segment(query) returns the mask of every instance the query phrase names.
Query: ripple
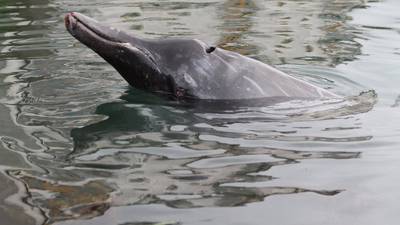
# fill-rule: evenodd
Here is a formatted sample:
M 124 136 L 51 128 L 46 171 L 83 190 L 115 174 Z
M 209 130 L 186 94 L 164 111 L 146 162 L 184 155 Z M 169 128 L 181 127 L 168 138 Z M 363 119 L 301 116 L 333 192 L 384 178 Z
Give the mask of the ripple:
M 255 163 L 261 163 L 274 162 L 278 161 L 278 160 L 266 155 L 242 155 L 242 156 L 220 157 L 216 158 L 202 159 L 186 165 L 192 168 L 210 168 L 225 167 L 233 165 L 243 164 L 245 165 Z

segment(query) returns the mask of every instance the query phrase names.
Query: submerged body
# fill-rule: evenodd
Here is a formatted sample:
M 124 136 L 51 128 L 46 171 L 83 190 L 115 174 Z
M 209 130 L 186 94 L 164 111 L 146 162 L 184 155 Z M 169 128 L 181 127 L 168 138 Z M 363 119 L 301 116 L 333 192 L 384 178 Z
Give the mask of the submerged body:
M 96 52 L 114 67 L 130 85 L 136 88 L 152 92 L 165 94 L 178 99 L 236 100 L 247 99 L 255 99 L 275 97 L 296 98 L 333 98 L 338 96 L 326 90 L 286 74 L 268 65 L 237 53 L 209 46 L 203 42 L 195 39 L 171 39 L 151 40 L 138 38 L 116 29 L 104 26 L 90 18 L 78 13 L 68 13 L 65 18 L 67 30 L 77 39 Z

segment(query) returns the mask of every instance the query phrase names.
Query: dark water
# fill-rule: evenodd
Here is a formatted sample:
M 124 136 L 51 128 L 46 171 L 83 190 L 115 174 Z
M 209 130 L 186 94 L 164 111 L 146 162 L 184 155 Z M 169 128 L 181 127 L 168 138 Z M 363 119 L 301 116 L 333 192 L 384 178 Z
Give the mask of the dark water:
M 274 1 L 242 0 L 220 1 L 122 1 L 0 0 L 0 224 L 136 224 L 397 224 L 399 220 L 400 174 L 399 129 L 400 83 L 400 4 L 397 0 L 375 1 L 350 0 Z M 173 37 L 197 38 L 274 65 L 282 70 L 344 96 L 341 100 L 315 101 L 291 101 L 271 105 L 225 109 L 201 106 L 188 106 L 162 99 L 133 89 L 107 64 L 91 51 L 70 37 L 64 29 L 63 16 L 67 11 L 78 11 L 114 26 L 148 38 Z

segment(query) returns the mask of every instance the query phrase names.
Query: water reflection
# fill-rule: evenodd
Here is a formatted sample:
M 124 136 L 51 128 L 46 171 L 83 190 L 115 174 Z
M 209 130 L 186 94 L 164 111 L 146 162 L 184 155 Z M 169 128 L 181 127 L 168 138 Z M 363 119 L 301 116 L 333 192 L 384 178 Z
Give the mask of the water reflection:
M 74 151 L 66 157 L 69 163 L 62 170 L 53 168 L 51 173 L 46 178 L 73 180 L 76 182 L 80 180 L 104 179 L 116 189 L 107 189 L 106 183 L 96 183 L 96 187 L 103 190 L 102 194 L 97 193 L 94 201 L 79 200 L 79 196 L 66 194 L 62 191 L 56 191 L 63 187 L 52 188 L 37 185 L 34 189 L 53 190 L 61 197 L 40 203 L 49 209 L 54 220 L 70 218 L 71 210 L 80 217 L 91 217 L 100 214 L 111 205 L 124 205 L 157 203 L 176 208 L 209 207 L 214 206 L 238 206 L 263 199 L 269 195 L 309 192 L 325 195 L 335 195 L 342 190 L 314 190 L 297 187 L 267 186 L 257 187 L 251 186 L 258 182 L 267 181 L 275 178 L 258 174 L 276 166 L 298 163 L 302 160 L 324 158 L 347 159 L 360 157 L 358 152 L 318 151 L 304 151 L 266 147 L 247 147 L 236 144 L 229 144 L 221 138 L 219 141 L 211 141 L 201 136 L 212 135 L 216 137 L 242 138 L 249 134 L 232 132 L 231 129 L 223 129 L 230 123 L 214 124 L 197 115 L 196 111 L 192 112 L 174 107 L 156 104 L 135 104 L 135 102 L 116 102 L 100 105 L 95 113 L 106 115 L 107 119 L 84 127 L 72 130 L 71 135 L 74 141 Z M 73 199 L 56 209 L 63 208 L 63 214 L 52 212 L 51 203 L 56 200 L 60 201 L 65 198 Z M 67 187 L 76 192 L 86 187 L 72 185 Z M 34 178 L 25 176 L 20 178 L 28 182 L 39 182 Z M 293 132 L 271 131 L 273 133 L 281 133 L 281 138 Z M 340 141 L 349 142 L 364 140 L 352 138 Z M 112 196 L 111 201 L 105 201 L 104 196 Z M 96 208 L 89 213 L 87 209 L 92 206 Z M 63 177 L 61 173 L 69 173 L 68 177 Z M 323 142 L 330 140 L 318 139 Z
M 273 64 L 285 64 L 290 63 L 295 64 L 336 65 L 348 61 L 354 60 L 357 55 L 360 54 L 360 45 L 354 40 L 357 35 L 357 31 L 345 23 L 351 18 L 346 16 L 347 12 L 356 7 L 364 7 L 363 3 L 357 0 L 343 1 L 293 1 L 255 1 L 257 8 L 257 19 L 252 26 L 252 31 L 247 33 L 249 42 L 258 47 L 259 51 L 258 58 Z
M 0 39 L 2 41 L 2 50 L 0 54 L 0 59 L 20 59 L 45 58 L 52 54 L 52 50 L 49 46 L 47 41 L 43 38 L 47 35 L 41 31 L 51 30 L 50 29 L 51 24 L 42 22 L 47 20 L 53 12 L 57 12 L 53 7 L 49 7 L 49 0 L 31 1 L 20 1 L 18 2 L 6 0 L 1 3 L 2 6 L 0 10 L 2 17 L 8 18 L 6 20 L 2 20 L 0 27 L 0 31 L 3 35 Z
M 253 17 L 255 16 L 258 9 L 257 3 L 251 0 L 236 0 L 232 1 L 226 1 L 220 6 L 220 10 L 222 11 L 220 20 L 224 22 L 218 27 L 220 31 L 222 36 L 217 43 L 217 45 L 225 49 L 233 51 L 238 52 L 244 55 L 253 56 L 257 55 L 258 47 L 252 44 L 246 37 L 251 31 L 252 27 L 255 22 Z
M 33 59 L 44 58 L 52 55 L 53 51 L 47 39 L 47 35 L 43 31 L 50 30 L 55 25 L 47 22 L 48 16 L 56 11 L 53 7 L 48 6 L 49 2 L 45 0 L 41 1 L 10 1 L 6 0 L 0 2 L 0 97 L 0 121 L 2 127 L 0 130 L 0 150 L 1 182 L 7 186 L 2 187 L 3 194 L 0 198 L 1 205 L 4 206 L 0 210 L 0 223 L 5 224 L 34 224 L 43 223 L 45 219 L 43 211 L 38 208 L 33 206 L 29 200 L 27 200 L 30 196 L 26 186 L 19 180 L 15 180 L 11 175 L 12 171 L 17 171 L 23 169 L 39 169 L 36 165 L 31 163 L 28 159 L 31 153 L 35 153 L 41 150 L 43 146 L 35 137 L 31 135 L 36 130 L 33 126 L 28 133 L 25 126 L 17 122 L 18 115 L 23 111 L 23 105 L 31 104 L 35 104 L 34 99 L 28 96 L 26 89 L 31 81 L 37 79 L 38 75 L 30 77 L 27 73 L 33 71 Z M 40 130 L 46 130 L 41 127 Z
M 282 128 L 279 120 L 267 116 L 276 113 L 266 112 L 262 121 L 248 116 L 255 112 L 247 111 L 244 118 L 240 111 L 213 113 L 213 118 L 194 108 L 188 111 L 187 107 L 171 106 L 157 98 L 146 98 L 147 105 L 139 102 L 146 94 L 134 90 L 123 97 L 126 101 L 101 104 L 96 108 L 96 114 L 104 115 L 105 119 L 82 127 L 70 130 L 74 145 L 74 151 L 58 153 L 56 158 L 30 157 L 31 161 L 47 170 L 45 174 L 34 171 L 18 171 L 11 175 L 25 182 L 29 187 L 32 203 L 45 210 L 49 223 L 76 218 L 91 218 L 102 214 L 111 207 L 128 205 L 163 204 L 175 208 L 214 207 L 227 207 L 240 206 L 253 202 L 262 201 L 266 197 L 273 195 L 309 192 L 329 196 L 341 193 L 341 189 L 311 189 L 293 186 L 270 186 L 262 183 L 276 178 L 266 175 L 260 175 L 273 167 L 299 163 L 303 160 L 320 159 L 345 159 L 358 158 L 361 152 L 347 151 L 302 150 L 284 147 L 288 142 L 300 143 L 301 141 L 326 143 L 335 142 L 349 143 L 370 140 L 369 136 L 359 137 L 336 138 L 303 136 L 302 131 L 308 128 Z M 257 140 L 263 142 L 257 146 L 247 146 Z M 240 118 L 244 119 L 239 127 L 234 128 Z M 270 130 L 257 130 L 257 127 L 268 127 Z M 341 130 L 328 128 L 328 132 Z M 237 139 L 241 144 L 230 142 Z

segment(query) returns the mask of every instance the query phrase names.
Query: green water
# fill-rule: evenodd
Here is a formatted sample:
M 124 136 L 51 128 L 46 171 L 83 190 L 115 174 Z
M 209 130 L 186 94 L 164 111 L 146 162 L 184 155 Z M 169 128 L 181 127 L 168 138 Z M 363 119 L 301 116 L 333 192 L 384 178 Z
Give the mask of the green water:
M 20 1 L 0 0 L 0 224 L 105 224 L 131 225 L 148 224 L 341 224 L 397 224 L 400 206 L 396 200 L 400 197 L 399 164 L 400 130 L 399 126 L 400 84 L 400 3 L 395 0 L 370 1 L 356 0 L 304 0 L 159 1 L 113 0 L 109 1 L 25 0 Z M 105 23 L 147 38 L 185 37 L 196 38 L 232 51 L 236 51 L 272 65 L 288 73 L 344 96 L 344 100 L 302 102 L 295 101 L 269 106 L 248 107 L 222 111 L 202 106 L 185 106 L 130 88 L 117 72 L 93 52 L 75 40 L 64 29 L 63 16 L 70 11 L 78 11 Z

